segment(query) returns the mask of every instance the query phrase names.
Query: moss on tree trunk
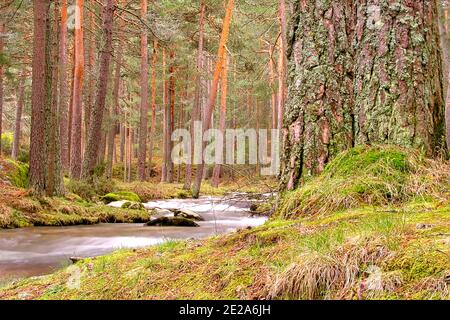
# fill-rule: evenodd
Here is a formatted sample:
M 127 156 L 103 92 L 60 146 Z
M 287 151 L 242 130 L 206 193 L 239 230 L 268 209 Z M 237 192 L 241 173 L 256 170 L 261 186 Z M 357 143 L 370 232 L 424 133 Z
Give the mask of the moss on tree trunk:
M 320 173 L 331 158 L 338 153 L 356 144 L 384 143 L 423 149 L 427 155 L 433 155 L 445 148 L 444 135 L 444 104 L 442 63 L 439 42 L 437 0 L 419 1 L 358 0 L 334 1 L 321 0 L 312 2 L 298 1 L 294 7 L 288 34 L 289 87 L 284 117 L 283 140 L 284 145 L 281 170 L 282 186 L 288 189 L 296 188 L 303 176 Z

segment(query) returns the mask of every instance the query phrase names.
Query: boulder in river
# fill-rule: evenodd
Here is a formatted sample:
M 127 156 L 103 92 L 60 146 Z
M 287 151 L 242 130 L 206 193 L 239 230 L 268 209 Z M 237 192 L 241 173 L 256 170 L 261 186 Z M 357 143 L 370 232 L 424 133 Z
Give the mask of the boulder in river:
M 121 208 L 126 209 L 136 210 L 140 210 L 145 209 L 143 204 L 138 202 L 127 201 L 122 204 Z
M 198 221 L 204 221 L 204 219 L 202 216 L 195 212 L 191 210 L 187 209 L 172 209 L 171 211 L 173 212 L 175 217 L 181 217 Z
M 199 227 L 199 225 L 194 221 L 193 220 L 177 216 L 179 217 L 161 217 L 148 222 L 146 226 L 159 226 L 164 227 L 168 226 L 183 227 Z

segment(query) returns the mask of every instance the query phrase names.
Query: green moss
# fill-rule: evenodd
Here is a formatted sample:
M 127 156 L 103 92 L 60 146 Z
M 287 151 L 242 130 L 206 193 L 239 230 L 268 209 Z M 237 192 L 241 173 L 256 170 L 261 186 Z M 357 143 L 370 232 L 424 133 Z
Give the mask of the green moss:
M 109 193 L 101 197 L 101 198 L 105 203 L 109 203 L 122 200 L 125 200 L 133 202 L 139 202 L 140 204 L 141 200 L 140 197 L 135 193 L 134 192 L 122 191 L 121 191 L 113 193 Z
M 283 217 L 290 218 L 305 214 L 312 215 L 332 213 L 342 210 L 364 206 L 395 205 L 418 198 L 431 200 L 438 199 L 445 199 L 450 187 L 450 168 L 447 163 L 425 159 L 413 150 L 403 149 L 390 146 L 360 146 L 344 152 L 331 161 L 321 175 L 308 181 L 301 187 L 293 191 L 283 193 L 277 214 Z
M 8 158 L 7 162 L 14 166 L 14 170 L 12 170 L 8 173 L 8 177 L 11 183 L 15 186 L 19 188 L 27 188 L 28 186 L 28 174 L 29 168 L 28 164 L 22 163 L 17 161 L 9 160 Z

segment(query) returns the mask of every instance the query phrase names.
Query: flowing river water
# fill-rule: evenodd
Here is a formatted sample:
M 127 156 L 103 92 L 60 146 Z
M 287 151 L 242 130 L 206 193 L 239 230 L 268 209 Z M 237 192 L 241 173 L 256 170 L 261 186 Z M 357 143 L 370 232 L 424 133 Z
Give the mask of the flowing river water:
M 188 209 L 200 214 L 206 220 L 198 222 L 201 227 L 149 227 L 142 224 L 103 224 L 87 226 L 53 227 L 37 227 L 9 230 L 0 230 L 0 283 L 5 282 L 18 278 L 48 274 L 71 263 L 69 257 L 92 257 L 106 254 L 120 248 L 135 248 L 153 245 L 169 240 L 198 239 L 218 234 L 229 233 L 239 228 L 252 227 L 263 224 L 267 218 L 263 217 L 250 217 L 249 209 L 252 202 L 246 199 L 204 197 L 196 200 L 186 199 L 157 201 L 146 203 L 145 208 L 158 208 L 160 215 L 168 214 L 167 209 Z

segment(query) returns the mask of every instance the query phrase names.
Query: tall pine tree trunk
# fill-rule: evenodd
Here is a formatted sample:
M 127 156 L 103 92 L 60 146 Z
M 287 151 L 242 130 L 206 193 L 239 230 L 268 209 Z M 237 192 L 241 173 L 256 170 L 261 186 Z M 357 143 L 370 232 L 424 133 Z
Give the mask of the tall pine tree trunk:
M 61 162 L 58 109 L 58 80 L 59 72 L 58 68 L 59 46 L 58 39 L 60 23 L 59 17 L 60 15 L 59 3 L 54 1 L 53 5 L 54 13 L 51 17 L 47 26 L 46 47 L 46 84 L 45 117 L 46 121 L 45 136 L 47 154 L 46 191 L 47 196 L 52 196 L 56 195 L 60 196 L 64 194 L 64 188 L 61 167 Z
M 106 177 L 111 180 L 113 172 L 113 158 L 115 147 L 115 140 L 117 133 L 117 131 L 122 132 L 122 130 L 118 120 L 118 116 L 120 113 L 119 97 L 120 95 L 121 73 L 121 68 L 123 52 L 123 43 L 124 35 L 123 30 L 125 25 L 125 21 L 123 19 L 123 13 L 121 13 L 119 19 L 119 36 L 118 34 L 119 39 L 116 50 L 117 54 L 116 55 L 114 76 L 114 80 L 112 92 L 112 108 L 111 118 L 112 122 L 109 129 L 108 136 L 108 153 L 107 158 Z M 125 5 L 125 0 L 121 0 L 122 7 Z M 123 162 L 123 152 L 121 152 L 121 162 Z
M 228 60 L 226 57 L 223 64 L 223 69 L 221 79 L 221 84 L 222 88 L 221 93 L 220 113 L 219 124 L 219 130 L 225 138 L 226 120 L 227 109 L 228 87 Z M 217 188 L 219 186 L 221 173 L 221 163 L 215 163 L 213 172 L 212 185 Z M 223 154 L 224 148 L 221 148 L 218 153 L 216 158 L 221 162 L 223 161 Z
M 44 112 L 45 98 L 45 66 L 43 61 L 45 61 L 46 49 L 45 45 L 46 41 L 46 30 L 48 19 L 50 2 L 47 0 L 33 0 L 34 26 L 33 40 L 32 85 L 32 101 L 31 120 L 30 153 L 29 184 L 35 194 L 41 195 L 45 190 L 45 165 L 46 161 L 45 142 L 45 116 Z
M 59 54 L 59 106 L 60 128 L 60 137 L 61 159 L 63 170 L 68 172 L 69 166 L 69 132 L 68 128 L 69 122 L 68 116 L 69 110 L 67 95 L 67 70 L 66 72 L 67 64 L 67 40 L 68 42 L 67 33 L 68 33 L 67 26 L 67 0 L 61 0 L 61 20 L 60 25 Z
M 115 0 L 107 0 L 103 8 L 102 15 L 103 23 L 102 27 L 103 33 L 103 40 L 100 57 L 100 67 L 98 83 L 98 90 L 94 106 L 92 108 L 90 118 L 90 125 L 83 164 L 82 179 L 90 179 L 93 175 L 100 151 L 104 154 L 104 150 L 100 150 L 99 142 L 102 138 L 102 126 L 105 107 L 109 76 L 109 69 L 112 50 L 112 37 L 113 21 L 115 6 Z
M 2 64 L 0 62 L 0 156 L 2 152 L 2 143 L 1 139 L 2 131 L 3 111 L 3 95 L 4 91 L 3 84 L 3 73 L 4 73 L 3 69 L 4 69 Z M 5 30 L 5 26 L 3 21 L 1 21 L 0 24 L 0 55 L 4 54 L 3 53 L 4 41 L 3 39 Z
M 157 55 L 157 51 L 158 43 L 157 39 L 154 39 L 153 42 L 152 66 L 151 91 L 151 120 L 150 133 L 149 156 L 149 175 L 151 178 L 152 174 L 153 151 L 154 139 L 155 128 L 156 114 L 156 73 Z
M 138 168 L 137 174 L 140 181 L 145 181 L 146 179 L 147 134 L 148 118 L 148 69 L 148 37 L 146 28 L 142 25 L 141 36 L 141 63 L 140 94 L 140 111 L 139 134 L 139 145 Z M 141 19 L 145 21 L 147 17 L 147 0 L 141 0 Z
M 196 79 L 195 84 L 196 85 L 195 98 L 191 116 L 192 120 L 191 125 L 191 158 L 186 165 L 185 174 L 185 178 L 184 189 L 189 190 L 191 186 L 192 176 L 192 164 L 194 157 L 194 152 L 195 148 L 194 146 L 195 126 L 195 122 L 201 120 L 201 112 L 202 92 L 201 88 L 202 80 L 201 75 L 203 64 L 203 56 L 204 34 L 205 4 L 203 0 L 202 0 L 200 6 L 199 29 L 199 35 L 197 55 L 196 75 Z
M 83 88 L 84 66 L 83 19 L 83 12 L 84 0 L 76 0 L 75 19 L 75 36 L 74 43 L 75 41 L 74 56 L 74 67 L 72 97 L 72 109 L 70 149 L 70 176 L 74 179 L 81 179 L 82 157 L 82 147 L 81 143 L 82 131 L 82 92 Z
M 15 123 L 13 144 L 11 158 L 17 161 L 18 154 L 19 154 L 21 134 L 21 126 L 23 109 L 25 96 L 25 84 L 26 76 L 23 70 L 20 77 L 19 90 L 19 94 L 16 112 Z

